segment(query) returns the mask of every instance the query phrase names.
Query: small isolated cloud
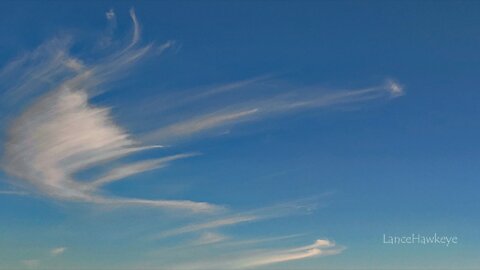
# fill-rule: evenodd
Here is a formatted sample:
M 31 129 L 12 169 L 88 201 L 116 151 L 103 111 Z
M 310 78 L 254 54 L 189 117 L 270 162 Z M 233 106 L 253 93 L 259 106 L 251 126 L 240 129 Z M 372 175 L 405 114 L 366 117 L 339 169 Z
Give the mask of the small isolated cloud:
M 59 247 L 52 249 L 50 252 L 52 256 L 57 256 L 62 254 L 68 249 L 65 247 Z
M 157 53 L 162 53 L 166 50 L 175 46 L 176 45 L 176 41 L 172 40 L 170 40 L 160 45 L 157 49 Z
M 115 19 L 115 13 L 113 9 L 111 9 L 105 13 L 107 20 L 111 20 Z
M 84 67 L 84 66 L 79 59 L 74 58 L 70 58 L 65 61 L 65 63 L 66 67 L 70 68 L 74 71 L 76 71 L 78 72 L 85 68 Z
M 396 97 L 404 95 L 404 91 L 403 86 L 402 86 L 397 82 L 393 80 L 389 79 L 391 80 L 387 80 L 387 88 L 391 93 L 393 97 Z

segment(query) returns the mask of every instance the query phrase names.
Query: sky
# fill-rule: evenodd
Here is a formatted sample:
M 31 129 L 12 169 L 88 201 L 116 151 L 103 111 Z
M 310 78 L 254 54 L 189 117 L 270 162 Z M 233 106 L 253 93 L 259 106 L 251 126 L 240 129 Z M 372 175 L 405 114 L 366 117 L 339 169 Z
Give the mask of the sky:
M 411 269 L 477 269 L 480 264 L 480 216 L 478 142 L 480 134 L 479 108 L 480 28 L 480 3 L 472 1 L 15 1 L 0 2 L 0 262 L 0 270 L 46 269 L 53 270 L 176 270 L 293 269 L 300 270 Z M 414 235 L 456 237 L 456 244 L 386 244 L 385 237 Z

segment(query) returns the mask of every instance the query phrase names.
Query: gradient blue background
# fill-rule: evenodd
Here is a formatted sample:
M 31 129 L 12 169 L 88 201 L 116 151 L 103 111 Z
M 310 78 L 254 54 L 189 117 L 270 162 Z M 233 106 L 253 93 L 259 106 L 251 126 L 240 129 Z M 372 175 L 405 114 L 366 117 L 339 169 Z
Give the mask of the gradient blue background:
M 111 186 L 118 194 L 141 193 L 148 197 L 159 174 L 172 189 L 155 192 L 167 198 L 186 198 L 230 205 L 243 209 L 331 192 L 328 205 L 311 216 L 263 222 L 254 228 L 256 234 L 307 232 L 330 238 L 348 247 L 341 255 L 272 266 L 273 269 L 476 269 L 480 263 L 480 213 L 479 182 L 480 90 L 480 3 L 472 1 L 340 1 L 280 1 L 212 2 L 208 1 L 72 2 L 4 2 L 0 6 L 0 63 L 6 63 L 20 53 L 34 48 L 47 38 L 63 31 L 71 32 L 79 40 L 88 40 L 90 33 L 102 31 L 105 21 L 104 12 L 113 7 L 119 19 L 119 30 L 128 33 L 128 9 L 134 6 L 142 26 L 142 40 L 175 40 L 182 45 L 179 50 L 142 65 L 142 70 L 127 78 L 117 88 L 126 90 L 99 98 L 98 104 L 115 104 L 114 113 L 120 123 L 131 130 L 140 129 L 120 107 L 137 94 L 134 88 L 168 91 L 245 79 L 265 74 L 279 74 L 280 79 L 300 85 L 320 84 L 326 87 L 354 87 L 374 84 L 386 77 L 396 78 L 405 88 L 406 95 L 387 104 L 370 105 L 354 110 L 318 110 L 269 120 L 238 127 L 229 136 L 186 143 L 176 149 L 200 150 L 204 155 L 191 161 L 181 161 L 159 173 L 153 172 L 143 175 L 145 184 L 133 186 L 125 181 Z M 17 261 L 36 254 L 39 248 L 64 243 L 77 248 L 51 265 L 71 269 L 83 264 L 86 269 L 108 269 L 111 260 L 128 263 L 133 256 L 123 241 L 119 246 L 111 235 L 93 247 L 87 239 L 99 237 L 113 225 L 107 221 L 99 225 L 78 216 L 90 216 L 79 209 L 75 215 L 70 208 L 39 198 L 0 196 L 0 269 L 18 269 Z M 435 233 L 459 236 L 459 244 L 449 248 L 432 246 L 390 246 L 382 244 L 382 234 Z M 114 217 L 115 228 L 131 228 L 134 221 Z M 89 46 L 80 42 L 73 49 L 79 56 Z M 239 226 L 230 229 L 242 234 L 253 228 Z

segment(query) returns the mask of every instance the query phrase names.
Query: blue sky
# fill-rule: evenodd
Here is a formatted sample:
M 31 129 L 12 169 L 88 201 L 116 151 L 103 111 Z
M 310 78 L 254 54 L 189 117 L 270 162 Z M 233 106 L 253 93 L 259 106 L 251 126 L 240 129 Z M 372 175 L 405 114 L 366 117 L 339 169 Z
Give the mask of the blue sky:
M 351 1 L 334 2 L 254 1 L 211 2 L 207 1 L 17 2 L 0 3 L 0 135 L 1 151 L 0 198 L 0 269 L 93 269 L 97 270 L 118 269 L 223 269 L 476 269 L 479 264 L 480 221 L 478 187 L 479 86 L 480 4 L 468 1 L 435 2 Z M 390 245 L 383 243 L 383 235 L 408 235 L 412 234 L 457 236 L 459 243 L 448 247 L 440 245 Z

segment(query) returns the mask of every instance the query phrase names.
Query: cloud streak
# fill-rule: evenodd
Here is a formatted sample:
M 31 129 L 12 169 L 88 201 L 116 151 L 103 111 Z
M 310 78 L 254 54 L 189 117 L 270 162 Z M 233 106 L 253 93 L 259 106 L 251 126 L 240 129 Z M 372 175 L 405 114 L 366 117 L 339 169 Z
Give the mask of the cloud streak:
M 9 190 L 0 190 L 0 195 L 12 195 L 21 196 L 28 195 L 28 192 L 23 191 Z
M 224 235 L 218 233 L 210 232 L 204 232 L 206 233 L 202 233 L 200 237 L 191 243 L 192 246 L 200 246 L 214 244 L 221 242 L 222 242 L 228 239 L 228 237 Z
M 120 167 L 115 168 L 111 171 L 99 178 L 94 181 L 89 183 L 86 189 L 96 189 L 100 187 L 116 181 L 121 180 L 127 177 L 148 171 L 168 166 L 170 162 L 180 159 L 191 157 L 198 154 L 193 153 L 188 154 L 179 154 L 161 158 L 151 160 L 143 161 L 125 165 Z
M 180 101 L 168 104 L 167 107 L 180 107 L 179 111 L 186 111 L 184 119 L 155 129 L 142 136 L 143 141 L 165 143 L 197 138 L 208 131 L 233 126 L 243 123 L 262 120 L 287 113 L 295 113 L 310 109 L 330 108 L 338 106 L 355 105 L 370 101 L 395 98 L 404 94 L 402 86 L 393 80 L 389 80 L 378 86 L 360 89 L 330 91 L 312 88 L 283 90 L 273 95 L 249 97 L 248 90 L 246 90 L 246 98 L 226 99 L 225 103 L 220 107 L 211 106 L 207 101 L 201 99 L 214 98 L 221 100 L 225 98 L 221 96 L 242 88 L 256 88 L 260 82 L 269 82 L 269 77 L 261 77 L 255 79 L 242 81 L 217 87 L 194 96 L 176 97 Z M 193 101 L 197 107 L 205 102 L 206 112 L 190 114 L 188 108 Z
M 160 234 L 153 237 L 155 239 L 160 239 L 193 232 L 222 227 L 235 225 L 237 224 L 255 221 L 261 218 L 259 216 L 251 215 L 237 215 L 235 216 L 231 216 L 202 223 L 188 225 L 188 226 L 178 228 L 160 233 Z
M 326 256 L 339 254 L 343 251 L 344 247 L 338 247 L 332 242 L 328 240 L 320 239 L 316 240 L 314 244 L 302 247 L 285 250 L 276 251 L 272 252 L 267 252 L 263 254 L 247 258 L 239 259 L 234 267 L 236 269 L 252 268 L 261 266 L 286 262 L 291 261 L 304 259 L 317 256 Z
M 185 234 L 201 231 L 236 225 L 244 223 L 256 222 L 269 219 L 277 218 L 294 215 L 309 214 L 318 207 L 318 202 L 312 199 L 300 200 L 276 205 L 236 214 L 234 215 L 229 215 L 203 222 L 190 224 L 186 226 L 165 231 L 151 238 L 156 239 L 161 239 L 175 236 Z
M 257 250 L 253 252 L 238 254 L 233 254 L 222 259 L 219 258 L 194 262 L 181 265 L 171 266 L 172 269 L 184 270 L 205 269 L 250 269 L 268 265 L 283 263 L 291 261 L 301 260 L 321 256 L 327 256 L 336 255 L 342 252 L 345 248 L 337 245 L 332 241 L 324 239 L 319 239 L 310 245 L 286 249 L 264 250 Z

